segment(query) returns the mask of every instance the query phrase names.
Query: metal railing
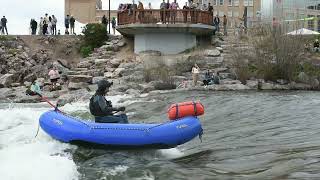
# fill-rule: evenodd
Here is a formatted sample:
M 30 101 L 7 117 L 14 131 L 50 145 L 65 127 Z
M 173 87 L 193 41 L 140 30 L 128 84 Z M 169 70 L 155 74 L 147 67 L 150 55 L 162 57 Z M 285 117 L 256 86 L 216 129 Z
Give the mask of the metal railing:
M 179 24 L 183 23 L 184 24 L 198 24 L 213 25 L 213 16 L 212 12 L 207 11 L 195 10 L 127 10 L 123 11 L 119 11 L 118 14 L 118 25 L 135 24 L 174 24 L 179 23 Z

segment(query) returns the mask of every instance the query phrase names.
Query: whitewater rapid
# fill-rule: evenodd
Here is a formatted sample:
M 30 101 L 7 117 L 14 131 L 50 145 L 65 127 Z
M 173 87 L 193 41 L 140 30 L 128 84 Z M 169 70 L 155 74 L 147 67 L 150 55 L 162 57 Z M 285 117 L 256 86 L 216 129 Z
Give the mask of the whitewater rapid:
M 45 103 L 40 103 L 38 104 L 13 104 L 3 105 L 0 109 L 0 179 L 5 180 L 19 180 L 23 179 L 32 180 L 78 180 L 82 175 L 78 172 L 78 168 L 72 157 L 72 152 L 78 148 L 75 146 L 60 142 L 53 139 L 40 129 L 36 138 L 35 136 L 37 132 L 39 118 L 43 112 L 52 109 Z M 83 111 L 88 113 L 88 102 L 80 102 L 78 103 L 68 104 L 61 108 L 62 111 L 69 113 Z M 113 96 L 108 98 L 117 106 L 126 106 L 139 101 L 136 99 L 132 100 L 130 96 Z M 182 153 L 177 149 L 173 149 L 169 150 L 160 150 L 159 152 L 164 156 L 170 158 L 182 156 Z M 122 173 L 128 169 L 128 166 L 117 166 L 106 171 L 107 174 L 112 174 Z M 134 112 L 129 112 L 129 114 L 134 114 Z

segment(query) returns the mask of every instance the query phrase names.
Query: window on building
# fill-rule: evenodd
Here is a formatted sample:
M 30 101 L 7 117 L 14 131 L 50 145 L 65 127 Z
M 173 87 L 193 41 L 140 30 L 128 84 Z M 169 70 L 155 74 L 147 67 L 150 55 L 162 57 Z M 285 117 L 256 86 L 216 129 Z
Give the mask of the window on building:
M 253 0 L 244 0 L 244 6 L 253 6 Z
M 216 6 L 217 6 L 217 1 L 219 0 L 213 0 L 213 5 Z
M 248 12 L 247 16 L 249 17 L 253 17 L 253 10 L 248 8 Z
M 229 10 L 228 13 L 228 17 L 233 17 L 233 15 L 232 10 Z
M 220 17 L 224 16 L 224 12 L 223 11 L 219 11 L 219 15 Z
M 224 5 L 224 0 L 219 0 L 219 4 L 220 6 Z
M 239 17 L 239 11 L 238 10 L 234 10 L 233 13 L 233 17 Z
M 233 0 L 233 6 L 239 6 L 239 0 Z
M 228 6 L 233 6 L 233 0 L 228 0 Z
M 314 20 L 308 20 L 308 29 L 310 30 L 314 30 Z M 315 17 L 312 15 L 308 15 L 309 19 L 311 17 Z

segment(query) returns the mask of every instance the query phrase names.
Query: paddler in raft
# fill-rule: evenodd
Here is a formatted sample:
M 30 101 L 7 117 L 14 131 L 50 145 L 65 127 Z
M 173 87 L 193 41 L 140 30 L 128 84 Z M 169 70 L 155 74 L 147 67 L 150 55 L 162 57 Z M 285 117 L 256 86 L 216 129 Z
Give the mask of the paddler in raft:
M 98 83 L 98 88 L 96 92 L 92 97 L 90 100 L 89 108 L 92 115 L 95 116 L 95 122 L 100 123 L 119 123 L 126 124 L 128 123 L 128 119 L 126 115 L 124 114 L 119 115 L 115 115 L 115 113 L 121 112 L 125 111 L 125 107 L 120 107 L 118 108 L 112 107 L 112 102 L 106 100 L 105 95 L 109 92 L 109 88 L 113 85 L 113 82 L 110 82 L 106 80 L 100 80 Z

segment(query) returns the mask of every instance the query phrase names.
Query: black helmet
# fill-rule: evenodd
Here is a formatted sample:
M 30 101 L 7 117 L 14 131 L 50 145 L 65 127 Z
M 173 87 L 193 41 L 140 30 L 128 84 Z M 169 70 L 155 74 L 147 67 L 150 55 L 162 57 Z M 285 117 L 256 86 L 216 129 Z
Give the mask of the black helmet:
M 97 83 L 98 85 L 98 90 L 105 90 L 107 88 L 111 87 L 112 84 L 113 86 L 113 82 L 110 82 L 106 80 L 101 80 Z

